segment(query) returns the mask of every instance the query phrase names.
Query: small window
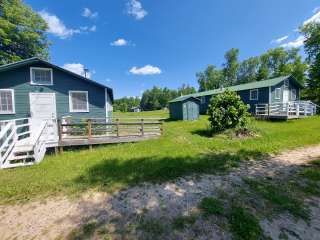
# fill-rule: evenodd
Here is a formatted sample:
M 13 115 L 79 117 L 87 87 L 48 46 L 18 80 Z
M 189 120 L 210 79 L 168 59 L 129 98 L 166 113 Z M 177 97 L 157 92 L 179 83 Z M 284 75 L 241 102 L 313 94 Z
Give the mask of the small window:
M 285 89 L 286 88 L 290 87 L 289 86 L 289 79 L 286 79 L 284 82 Z
M 53 84 L 52 69 L 44 68 L 30 68 L 31 82 L 31 84 L 38 85 L 51 85 Z
M 294 101 L 297 99 L 296 89 L 292 89 L 291 92 L 291 100 Z
M 14 90 L 10 89 L 0 89 L 0 114 L 13 114 L 15 113 L 14 98 Z
M 69 94 L 69 102 L 70 112 L 89 112 L 88 91 L 70 91 Z
M 281 97 L 281 88 L 276 88 L 275 91 L 275 99 L 280 99 Z
M 258 89 L 252 89 L 254 90 L 250 90 L 250 100 L 258 100 Z

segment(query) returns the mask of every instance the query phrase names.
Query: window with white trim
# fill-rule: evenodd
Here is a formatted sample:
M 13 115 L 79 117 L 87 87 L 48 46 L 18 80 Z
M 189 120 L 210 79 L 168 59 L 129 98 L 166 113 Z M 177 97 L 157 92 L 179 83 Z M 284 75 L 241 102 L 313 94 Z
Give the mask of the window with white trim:
M 0 114 L 13 114 L 15 113 L 14 98 L 14 90 L 12 89 L 0 89 Z
M 258 100 L 258 89 L 253 89 L 251 90 L 250 91 L 250 100 Z
M 297 99 L 296 89 L 292 89 L 291 92 L 291 100 L 294 101 Z
M 89 112 L 88 91 L 70 91 L 69 94 L 69 102 L 70 112 Z
M 53 85 L 53 78 L 52 69 L 48 68 L 41 68 L 31 67 L 30 70 L 31 84 L 38 85 Z
M 276 88 L 275 91 L 275 99 L 281 99 L 281 88 Z

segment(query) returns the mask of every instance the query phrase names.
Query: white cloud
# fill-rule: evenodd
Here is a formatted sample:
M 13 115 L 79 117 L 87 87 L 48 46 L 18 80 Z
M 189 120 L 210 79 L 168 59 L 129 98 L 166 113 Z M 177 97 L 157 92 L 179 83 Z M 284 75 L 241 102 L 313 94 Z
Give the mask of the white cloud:
M 112 46 L 128 46 L 129 44 L 130 43 L 126 40 L 122 38 L 120 38 L 116 40 L 113 42 L 109 44 Z
M 288 48 L 298 48 L 304 45 L 305 37 L 301 35 L 302 36 L 300 36 L 296 39 L 293 41 L 286 43 L 282 44 L 281 47 Z
M 135 18 L 135 19 L 140 20 L 144 18 L 148 13 L 145 9 L 143 9 L 141 2 L 140 2 L 137 0 L 129 0 L 129 2 L 127 4 L 127 13 Z
M 94 32 L 95 32 L 97 28 L 96 25 L 94 25 L 90 27 L 89 30 L 89 31 Z
M 314 9 L 317 10 L 313 13 L 316 13 L 311 17 L 305 21 L 303 22 L 303 26 L 304 25 L 308 24 L 312 22 L 316 23 L 320 23 L 320 11 L 319 11 L 320 9 L 316 9 L 318 10 Z
M 87 26 L 81 26 L 80 29 L 82 32 L 95 32 L 97 28 L 96 25 L 92 25 L 91 27 Z
M 55 15 L 48 12 L 44 10 L 43 10 L 39 12 L 39 15 L 47 22 L 48 26 L 48 32 L 62 39 L 70 38 L 71 37 L 75 34 L 81 33 L 79 29 L 75 29 L 67 28 L 61 20 Z
M 147 65 L 145 66 L 140 68 L 134 67 L 133 67 L 128 71 L 132 74 L 137 75 L 154 75 L 161 74 L 161 72 L 162 72 L 160 68 L 150 65 Z
M 289 36 L 284 36 L 282 37 L 271 41 L 272 44 L 276 43 L 274 44 L 279 44 L 288 39 Z
M 83 11 L 82 16 L 85 17 L 93 19 L 93 18 L 97 18 L 98 16 L 98 12 L 93 12 L 88 8 L 84 8 Z
M 279 46 L 286 48 L 298 48 L 303 46 L 304 44 L 305 38 L 303 35 L 299 35 L 295 40 L 285 43 L 284 44 L 283 42 L 288 39 L 288 36 L 274 40 L 271 42 L 274 43 L 280 44 L 282 45 Z M 320 7 L 318 7 L 313 10 L 313 16 L 303 22 L 302 25 L 303 26 L 310 23 L 320 23 Z M 295 29 L 294 32 L 298 32 L 300 30 Z
M 316 7 L 313 11 L 314 14 L 320 11 L 320 7 Z
M 79 63 L 67 63 L 63 65 L 63 68 L 70 71 L 82 76 L 85 76 L 85 68 L 83 64 Z M 89 78 L 91 77 L 91 72 L 87 72 L 86 77 Z

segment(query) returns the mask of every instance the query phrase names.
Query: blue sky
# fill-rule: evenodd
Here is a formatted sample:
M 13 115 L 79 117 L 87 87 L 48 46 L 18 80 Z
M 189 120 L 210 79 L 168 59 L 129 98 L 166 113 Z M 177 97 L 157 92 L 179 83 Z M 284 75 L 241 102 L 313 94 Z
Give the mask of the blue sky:
M 210 64 L 221 66 L 224 60 L 224 54 L 228 49 L 235 47 L 240 49 L 240 59 L 261 54 L 268 49 L 282 45 L 286 47 L 301 46 L 304 38 L 295 30 L 306 21 L 320 21 L 320 2 L 315 0 L 103 0 L 70 0 L 66 1 L 58 0 L 26 0 L 25 2 L 40 14 L 49 24 L 49 38 L 52 43 L 50 48 L 51 62 L 80 73 L 85 65 L 90 71 L 91 78 L 113 88 L 116 98 L 127 96 L 140 96 L 142 91 L 155 85 L 163 87 L 176 88 L 184 83 L 198 87 L 195 74 Z

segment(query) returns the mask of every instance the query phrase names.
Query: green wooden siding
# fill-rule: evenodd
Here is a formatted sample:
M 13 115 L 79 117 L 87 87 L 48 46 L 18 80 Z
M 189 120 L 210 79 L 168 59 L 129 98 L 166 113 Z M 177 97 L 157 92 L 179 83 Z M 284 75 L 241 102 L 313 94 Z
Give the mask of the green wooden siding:
M 186 99 L 182 101 L 175 102 L 171 102 L 169 105 L 170 114 L 170 118 L 174 120 L 197 120 L 199 117 L 199 100 L 191 98 L 192 99 Z
M 30 110 L 29 93 L 34 92 L 55 93 L 56 97 L 57 115 L 60 119 L 63 116 L 72 116 L 76 118 L 105 118 L 106 114 L 105 104 L 106 100 L 105 93 L 105 88 L 98 86 L 57 69 L 53 69 L 53 86 L 46 86 L 30 85 L 30 67 L 36 67 L 51 68 L 39 62 L 38 64 L 33 64 L 29 66 L 24 66 L 17 69 L 1 72 L 0 73 L 0 88 L 14 89 L 15 101 L 15 110 L 16 114 L 8 114 L 4 115 L 0 114 L 0 120 L 29 117 L 30 115 Z M 82 91 L 88 91 L 89 109 L 89 113 L 71 113 L 69 110 L 69 90 Z

